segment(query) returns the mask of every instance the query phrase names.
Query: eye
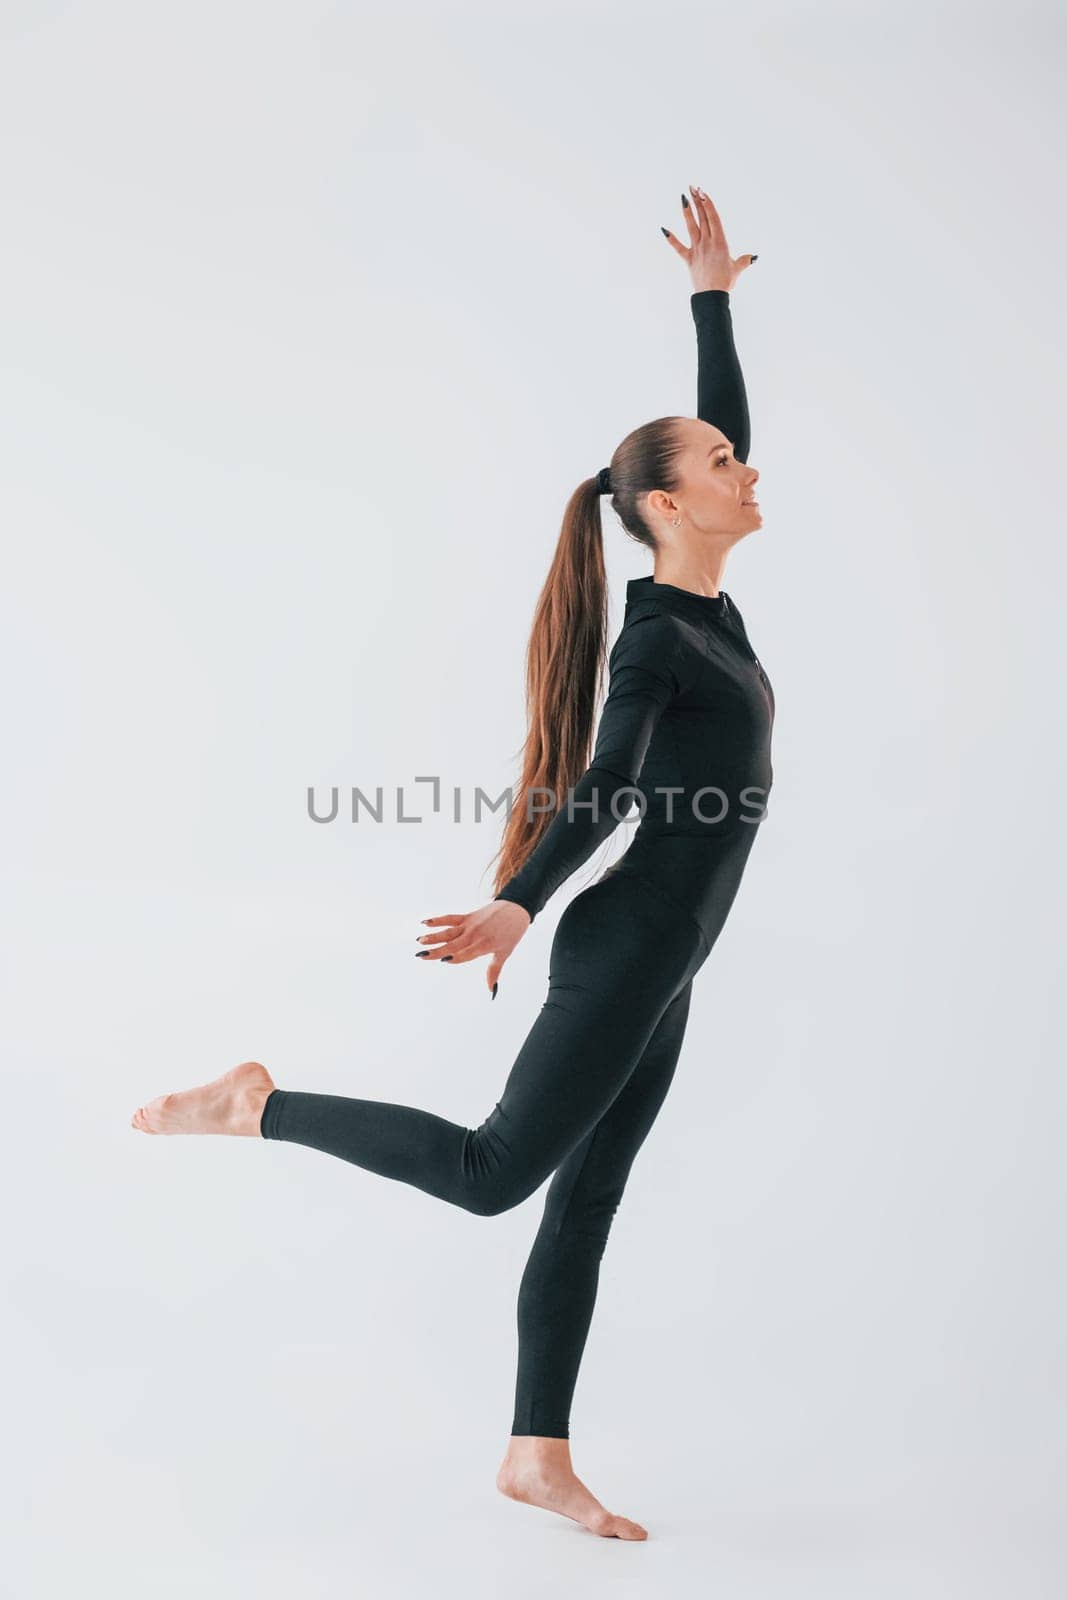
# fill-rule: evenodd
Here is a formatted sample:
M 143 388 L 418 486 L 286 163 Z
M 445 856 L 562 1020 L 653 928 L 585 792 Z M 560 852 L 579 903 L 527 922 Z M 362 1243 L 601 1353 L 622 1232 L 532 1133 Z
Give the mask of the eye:
M 718 459 L 716 464 L 720 466 L 726 464 L 730 458 L 727 453 L 723 453 Z

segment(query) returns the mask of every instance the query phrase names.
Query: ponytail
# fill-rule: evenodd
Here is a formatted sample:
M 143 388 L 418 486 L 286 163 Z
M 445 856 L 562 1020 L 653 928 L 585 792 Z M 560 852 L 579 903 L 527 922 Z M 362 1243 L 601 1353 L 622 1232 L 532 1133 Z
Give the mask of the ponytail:
M 555 555 L 536 607 L 525 659 L 527 735 L 522 751 L 520 776 L 496 861 L 492 891 L 495 895 L 523 866 L 589 762 L 606 647 L 608 596 L 598 478 L 584 480 L 566 505 Z
M 685 444 L 675 415 L 648 422 L 624 437 L 612 455 L 609 468 L 582 482 L 567 504 L 552 565 L 538 600 L 526 655 L 526 709 L 528 730 L 521 756 L 521 773 L 499 849 L 494 857 L 493 896 L 524 866 L 556 814 L 566 806 L 569 792 L 589 766 L 601 677 L 605 668 L 608 600 L 601 512 L 601 493 L 610 492 L 612 506 L 626 535 L 656 554 L 657 544 L 643 504 L 649 492 L 658 487 L 674 492 L 679 482 L 679 461 Z

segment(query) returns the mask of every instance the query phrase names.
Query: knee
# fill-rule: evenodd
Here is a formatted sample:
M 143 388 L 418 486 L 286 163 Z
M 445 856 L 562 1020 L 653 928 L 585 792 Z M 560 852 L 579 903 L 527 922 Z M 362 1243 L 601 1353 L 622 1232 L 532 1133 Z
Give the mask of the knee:
M 600 1257 L 604 1254 L 621 1197 L 621 1191 L 597 1195 L 576 1193 L 551 1219 L 556 1239 L 578 1250 Z
M 529 1191 L 510 1184 L 496 1176 L 492 1181 L 484 1181 L 472 1187 L 467 1198 L 466 1209 L 481 1217 L 495 1217 L 519 1205 L 527 1196 Z
M 474 1214 L 486 1217 L 495 1217 L 518 1206 L 534 1192 L 544 1177 L 544 1173 L 531 1173 L 527 1170 L 510 1164 L 504 1164 L 481 1172 L 468 1180 L 463 1204 Z
M 497 1216 L 517 1206 L 534 1192 L 547 1174 L 536 1169 L 529 1157 L 510 1146 L 499 1133 L 492 1115 L 479 1127 L 468 1131 L 462 1158 L 463 1174 L 461 1204 L 474 1215 L 489 1217 Z

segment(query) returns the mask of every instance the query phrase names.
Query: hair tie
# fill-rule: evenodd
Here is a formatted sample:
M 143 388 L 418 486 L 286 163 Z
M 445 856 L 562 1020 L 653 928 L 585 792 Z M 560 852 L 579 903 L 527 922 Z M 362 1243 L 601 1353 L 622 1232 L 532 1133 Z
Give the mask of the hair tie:
M 610 478 L 610 467 L 604 467 L 599 470 L 597 477 L 598 491 L 601 495 L 613 492 L 611 487 Z

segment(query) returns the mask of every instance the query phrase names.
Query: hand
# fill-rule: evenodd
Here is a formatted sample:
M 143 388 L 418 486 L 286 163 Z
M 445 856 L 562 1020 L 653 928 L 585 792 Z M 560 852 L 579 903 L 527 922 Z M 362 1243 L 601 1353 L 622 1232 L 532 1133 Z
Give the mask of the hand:
M 423 919 L 424 925 L 440 928 L 438 932 L 420 936 L 417 942 L 430 944 L 431 948 L 417 953 L 428 960 L 448 960 L 458 964 L 488 954 L 492 957 L 486 972 L 487 983 L 494 996 L 499 975 L 506 961 L 532 921 L 528 912 L 516 903 L 504 900 L 496 900 L 468 914 L 443 915 Z
M 730 291 L 740 274 L 750 266 L 754 258 L 751 253 L 731 258 L 719 215 L 709 196 L 701 188 L 691 186 L 690 191 L 696 204 L 682 208 L 691 243 L 687 248 L 670 232 L 666 231 L 667 240 L 690 268 L 694 293 L 712 289 Z

